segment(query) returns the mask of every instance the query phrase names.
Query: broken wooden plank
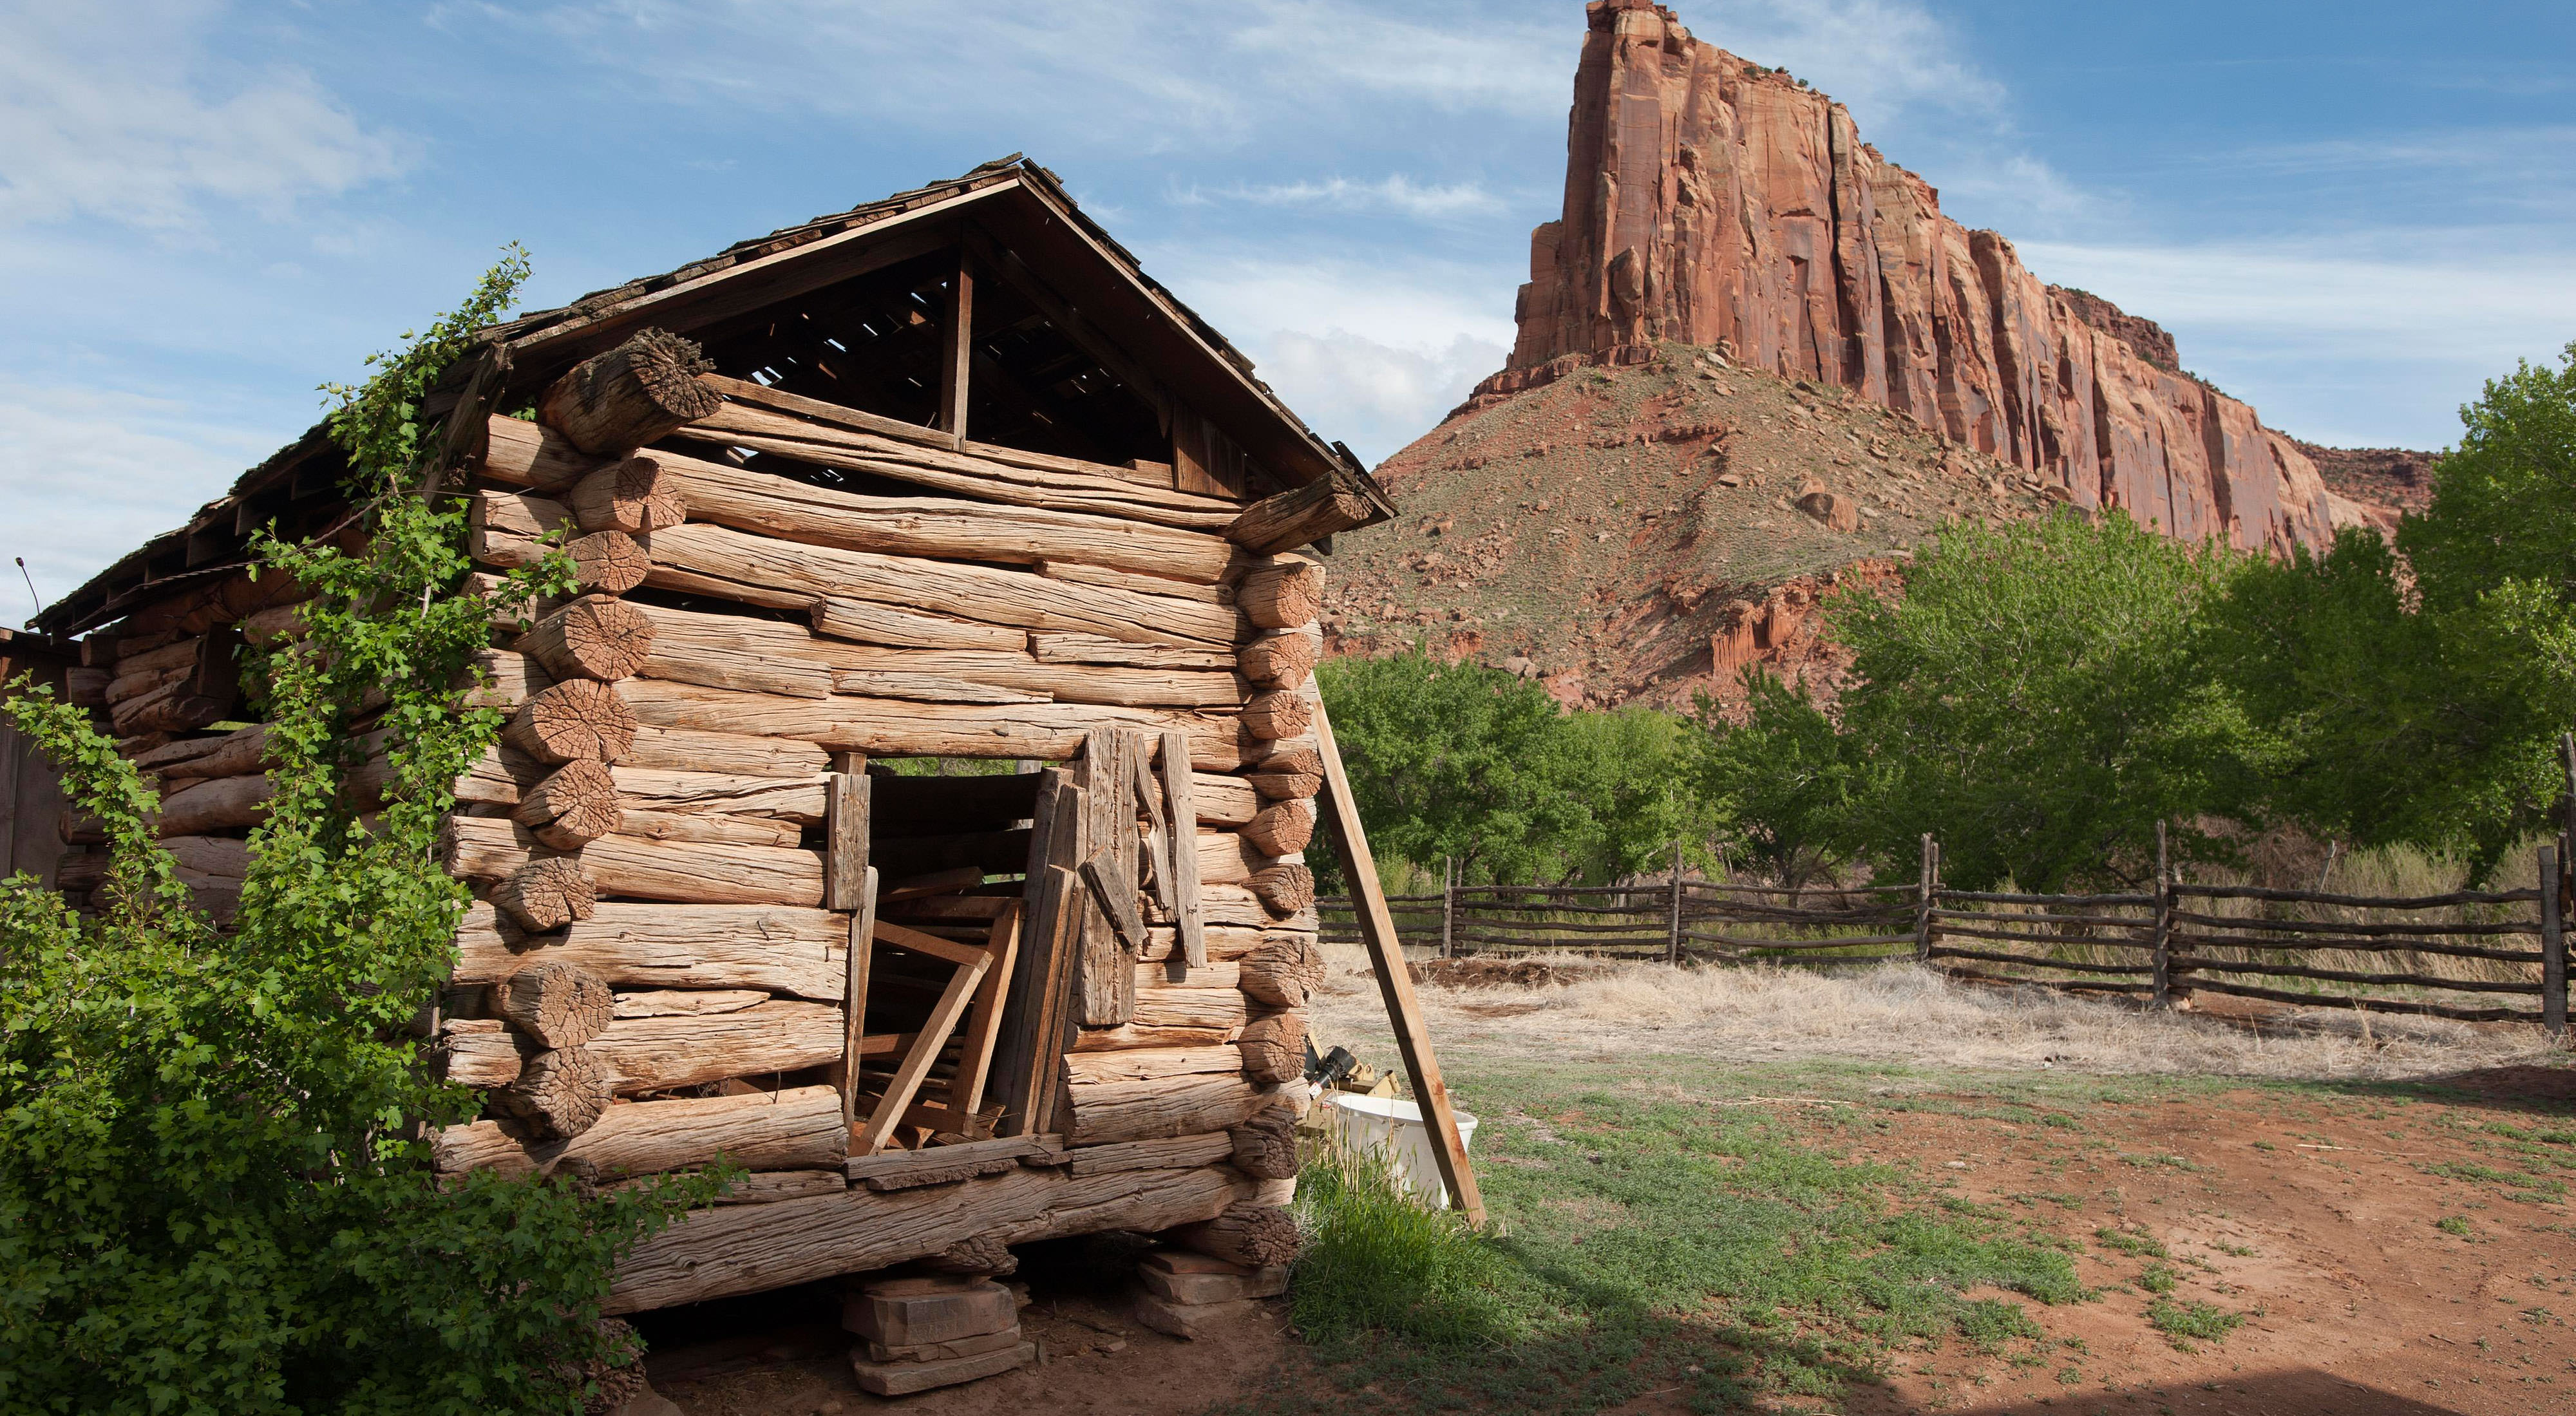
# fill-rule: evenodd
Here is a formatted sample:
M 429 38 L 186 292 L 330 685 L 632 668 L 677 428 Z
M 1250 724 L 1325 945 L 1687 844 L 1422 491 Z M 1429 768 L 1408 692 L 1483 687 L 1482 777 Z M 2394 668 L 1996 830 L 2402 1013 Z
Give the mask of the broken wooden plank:
M 1161 735 L 1161 763 L 1166 829 L 1175 848 L 1170 851 L 1173 880 L 1173 914 L 1185 964 L 1193 969 L 1207 963 L 1207 947 L 1196 847 L 1198 786 L 1185 736 L 1167 731 Z

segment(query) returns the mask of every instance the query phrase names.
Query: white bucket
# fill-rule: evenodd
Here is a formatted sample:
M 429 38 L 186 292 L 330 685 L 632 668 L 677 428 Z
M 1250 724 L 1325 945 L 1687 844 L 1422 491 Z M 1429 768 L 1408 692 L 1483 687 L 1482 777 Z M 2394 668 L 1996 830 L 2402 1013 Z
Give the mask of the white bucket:
M 1344 1143 L 1358 1151 L 1384 1155 L 1398 1189 L 1417 1196 L 1434 1197 L 1435 1207 L 1446 1208 L 1450 1197 L 1440 1177 L 1437 1150 L 1417 1103 L 1407 1100 L 1368 1096 L 1349 1092 L 1329 1091 L 1324 1093 Z M 1478 1121 L 1474 1116 L 1460 1111 L 1455 1115 L 1462 1148 L 1469 1146 Z

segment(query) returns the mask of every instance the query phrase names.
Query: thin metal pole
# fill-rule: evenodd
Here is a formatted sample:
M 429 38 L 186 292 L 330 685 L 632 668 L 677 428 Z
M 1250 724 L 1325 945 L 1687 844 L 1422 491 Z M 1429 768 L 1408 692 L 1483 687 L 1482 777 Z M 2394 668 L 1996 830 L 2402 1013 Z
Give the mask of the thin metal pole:
M 2170 919 L 2172 908 L 2171 877 L 2167 824 L 2159 820 L 2157 831 L 2157 854 L 2152 937 L 2153 1000 L 2159 1006 L 2168 1006 L 2170 999 Z
M 1928 961 L 1933 939 L 1933 912 L 1937 886 L 1938 848 L 1931 833 L 1924 833 L 1921 838 L 1921 849 L 1918 888 L 1918 904 L 1916 925 L 1915 956 L 1918 962 Z
M 2567 1023 L 2567 950 L 2558 890 L 2560 853 L 2556 846 L 2542 846 L 2538 852 L 2543 957 L 2542 1010 L 2544 1027 L 2553 1038 L 2565 1038 Z
M 1682 927 L 1684 902 L 1683 889 L 1683 847 L 1677 840 L 1673 846 L 1669 909 L 1667 963 L 1675 966 L 1681 961 Z

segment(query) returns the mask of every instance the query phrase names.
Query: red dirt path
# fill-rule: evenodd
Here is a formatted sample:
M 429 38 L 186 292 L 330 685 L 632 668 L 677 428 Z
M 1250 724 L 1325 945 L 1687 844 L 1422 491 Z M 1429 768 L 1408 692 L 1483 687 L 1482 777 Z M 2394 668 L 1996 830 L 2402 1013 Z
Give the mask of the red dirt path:
M 2089 1106 L 2071 1130 L 1915 1109 L 1892 1112 L 1859 1153 L 1916 1170 L 1964 1201 L 2032 1217 L 2081 1247 L 2079 1274 L 2100 1300 L 2031 1311 L 2053 1342 L 2045 1365 L 2022 1367 L 1954 1341 L 1937 1350 L 1899 1353 L 1887 1384 L 1851 1390 L 1844 1407 L 1855 1416 L 1937 1412 L 2024 1416 L 2527 1416 L 2576 1411 L 2576 1222 L 2544 1182 L 2576 1172 L 2540 1159 L 2545 1176 L 2528 1176 L 2523 1161 L 2550 1151 L 2576 1161 L 2576 1148 L 2517 1141 L 2494 1126 L 2534 1134 L 2576 1129 L 2576 1072 L 2518 1067 L 2452 1079 L 2438 1087 L 2349 1092 L 2257 1089 Z M 1034 1259 L 1024 1329 L 1046 1349 L 1044 1366 L 900 1403 L 926 1416 L 1034 1409 L 1186 1416 L 1259 1389 L 1278 1362 L 1302 1360 L 1280 1304 L 1196 1345 L 1153 1334 L 1125 1318 L 1114 1287 L 1088 1275 L 1098 1254 L 1064 1250 Z M 818 1291 L 797 1318 L 752 1337 L 690 1345 L 686 1333 L 655 1332 L 654 1383 L 693 1416 L 808 1416 L 892 1406 L 856 1391 Z M 2185 1352 L 2149 1324 L 2141 1276 L 2159 1261 L 2178 1276 L 2171 1298 L 2249 1315 L 2232 1335 Z M 2117 1253 L 2096 1236 L 2102 1230 L 2142 1233 L 2170 1257 Z M 1622 1412 L 1681 1412 L 1674 1396 L 1647 1396 Z M 1988 1103 L 1966 1095 L 1905 1101 L 1975 1111 Z

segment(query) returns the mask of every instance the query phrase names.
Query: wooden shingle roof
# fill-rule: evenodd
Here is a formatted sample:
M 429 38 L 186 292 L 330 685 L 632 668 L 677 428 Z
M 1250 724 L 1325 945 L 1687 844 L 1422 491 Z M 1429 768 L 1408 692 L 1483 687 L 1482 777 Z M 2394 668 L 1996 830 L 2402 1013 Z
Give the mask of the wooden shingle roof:
M 1055 174 L 1014 154 L 952 178 L 781 229 L 670 271 L 588 294 L 562 307 L 526 314 L 478 332 L 476 354 L 462 358 L 422 409 L 426 418 L 441 416 L 462 394 L 466 370 L 492 351 L 507 353 L 512 391 L 532 393 L 573 364 L 651 324 L 687 334 L 695 324 L 759 309 L 845 278 L 905 243 L 953 243 L 965 224 L 1038 270 L 1067 297 L 1066 315 L 1152 372 L 1286 484 L 1301 485 L 1336 469 L 1365 470 L 1347 448 L 1320 438 L 1254 374 L 1251 360 L 1144 271 L 1135 256 L 1080 211 Z M 46 633 L 75 636 L 198 583 L 236 574 L 248 563 L 248 534 L 273 522 L 290 538 L 329 534 L 345 516 L 344 460 L 319 424 L 248 472 L 181 527 L 151 538 L 30 622 Z

